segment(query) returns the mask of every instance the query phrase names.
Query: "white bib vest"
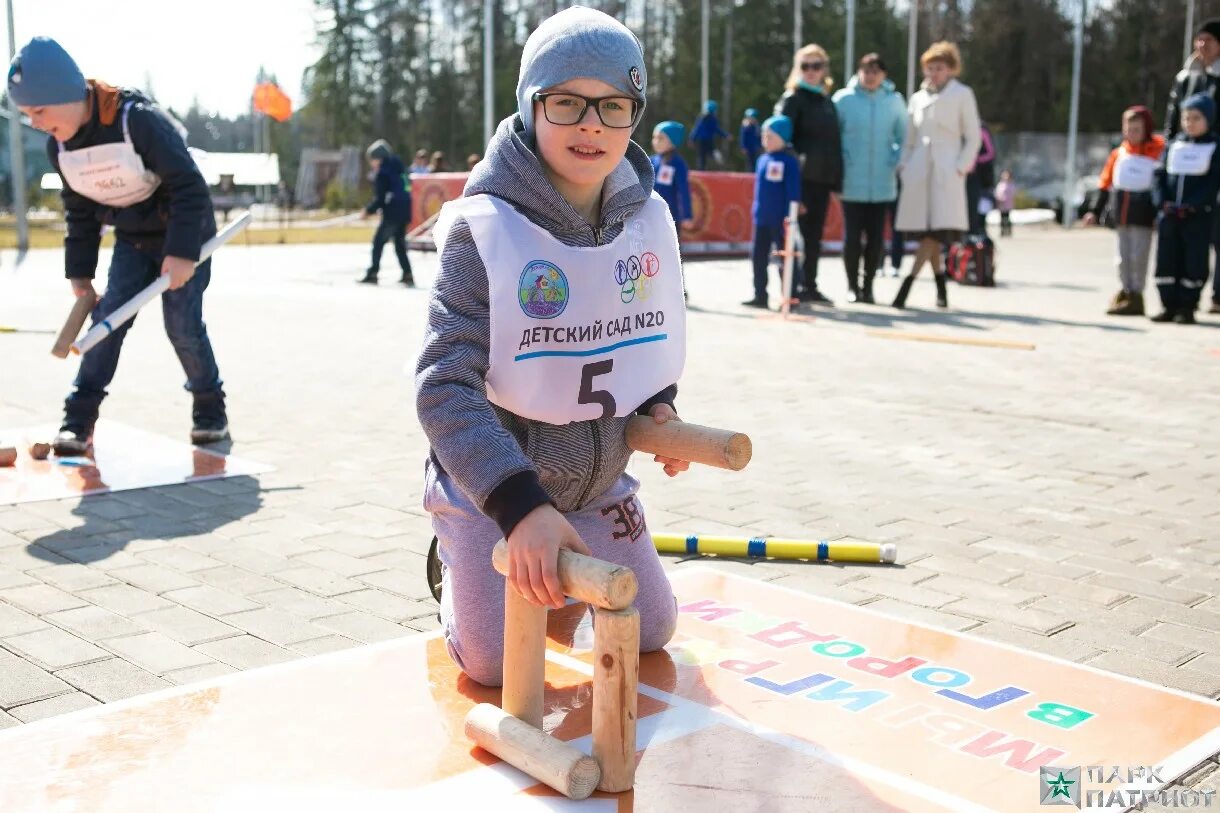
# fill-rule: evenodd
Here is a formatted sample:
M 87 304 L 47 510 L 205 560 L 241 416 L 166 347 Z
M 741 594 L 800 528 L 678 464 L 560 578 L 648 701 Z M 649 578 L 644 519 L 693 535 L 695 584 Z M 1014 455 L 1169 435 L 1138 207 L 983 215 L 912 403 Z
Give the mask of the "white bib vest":
M 1175 175 L 1201 176 L 1208 172 L 1212 155 L 1215 151 L 1216 143 L 1197 143 L 1181 141 L 1174 141 L 1169 148 L 1167 167 L 1169 173 Z
M 662 163 L 659 168 L 656 174 L 656 184 L 668 186 L 673 184 L 675 173 L 674 167 L 670 164 Z
M 77 193 L 100 204 L 113 207 L 125 207 L 149 199 L 160 184 L 160 178 L 146 168 L 131 140 L 128 128 L 129 101 L 121 108 L 124 141 L 93 146 L 75 150 L 66 150 L 62 142 L 58 142 L 60 171 L 68 186 Z
M 490 363 L 485 382 L 489 401 L 519 416 L 556 425 L 613 416 L 628 417 L 646 400 L 680 379 L 685 360 L 685 307 L 676 231 L 666 203 L 655 192 L 612 243 L 596 247 L 568 247 L 501 200 L 488 194 L 462 198 L 444 204 L 434 230 L 439 252 L 456 216 L 467 221 L 488 275 L 490 311 Z
M 1158 161 L 1146 156 L 1133 154 L 1121 149 L 1113 170 L 1113 184 L 1116 189 L 1129 192 L 1143 192 L 1150 191 L 1153 185 L 1154 173 L 1158 165 Z

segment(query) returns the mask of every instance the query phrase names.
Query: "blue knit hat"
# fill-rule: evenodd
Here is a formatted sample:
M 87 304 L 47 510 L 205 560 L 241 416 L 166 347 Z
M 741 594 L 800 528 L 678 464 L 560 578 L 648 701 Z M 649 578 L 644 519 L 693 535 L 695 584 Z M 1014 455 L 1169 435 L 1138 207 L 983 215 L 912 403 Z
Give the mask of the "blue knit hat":
M 518 109 L 527 133 L 532 135 L 534 128 L 533 95 L 572 79 L 587 78 L 603 81 L 625 96 L 638 100 L 642 109 L 646 101 L 647 72 L 641 44 L 634 34 L 621 23 L 603 12 L 580 6 L 573 6 L 543 21 L 528 38 L 523 50 L 517 92 Z
M 704 106 L 704 114 L 715 114 L 718 110 L 718 103 L 713 100 L 708 100 Z
M 654 135 L 659 132 L 666 136 L 673 145 L 675 149 L 682 147 L 685 141 L 686 133 L 686 129 L 684 125 L 676 121 L 669 120 L 660 123 L 655 126 L 653 131 Z
M 744 112 L 744 116 L 747 118 L 751 118 L 758 119 L 758 112 L 756 108 L 747 108 Z
M 1210 126 L 1215 122 L 1216 110 L 1215 103 L 1211 97 L 1204 93 L 1195 93 L 1186 99 L 1182 105 L 1182 109 L 1196 109 L 1204 115 Z
M 769 129 L 782 139 L 785 144 L 790 143 L 793 131 L 793 124 L 791 119 L 784 115 L 773 115 L 763 122 L 763 126 L 764 130 Z
M 87 98 L 87 84 L 80 70 L 69 54 L 53 39 L 46 37 L 35 37 L 21 49 L 11 62 L 7 80 L 8 93 L 18 106 L 26 107 L 54 105 L 82 101 Z

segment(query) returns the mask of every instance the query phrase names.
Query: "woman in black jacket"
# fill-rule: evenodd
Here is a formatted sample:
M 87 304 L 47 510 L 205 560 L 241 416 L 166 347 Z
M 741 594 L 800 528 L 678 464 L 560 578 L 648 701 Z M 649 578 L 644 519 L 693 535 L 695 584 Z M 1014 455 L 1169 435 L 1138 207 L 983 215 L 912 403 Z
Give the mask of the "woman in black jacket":
M 800 49 L 795 55 L 793 68 L 786 84 L 786 91 L 775 107 L 775 112 L 789 117 L 793 123 L 792 143 L 802 162 L 802 200 L 800 226 L 805 246 L 803 266 L 803 289 L 800 294 L 801 300 L 826 305 L 834 304 L 817 289 L 817 268 L 821 250 L 821 240 L 831 192 L 841 190 L 843 170 L 838 117 L 830 95 L 833 86 L 827 53 L 820 45 L 810 44 Z

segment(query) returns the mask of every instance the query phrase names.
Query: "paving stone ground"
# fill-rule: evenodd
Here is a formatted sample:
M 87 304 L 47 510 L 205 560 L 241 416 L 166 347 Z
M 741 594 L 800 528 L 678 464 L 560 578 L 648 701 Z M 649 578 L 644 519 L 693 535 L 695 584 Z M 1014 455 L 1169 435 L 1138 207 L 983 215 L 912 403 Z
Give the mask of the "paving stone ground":
M 1220 686 L 1220 317 L 1189 328 L 1102 315 L 1115 284 L 1111 233 L 1029 228 L 999 245 L 997 289 L 951 287 L 951 310 L 936 313 L 931 278 L 918 282 L 908 311 L 844 305 L 795 323 L 757 317 L 736 304 L 751 292 L 746 260 L 689 262 L 689 359 L 678 406 L 687 419 L 750 432 L 755 461 L 741 474 L 701 469 L 670 481 L 645 458 L 634 461 L 652 529 L 858 539 L 898 544 L 900 567 L 718 562 L 715 567 L 1215 698 Z M 421 290 L 353 285 L 367 258 L 360 246 L 233 247 L 218 255 L 206 313 L 229 396 L 235 454 L 276 465 L 271 474 L 0 508 L 0 728 L 173 685 L 436 628 L 435 608 L 421 574 L 431 526 L 419 503 L 426 441 L 415 417 L 409 368 L 420 342 L 435 255 L 413 254 Z M 175 358 L 151 309 L 130 336 L 104 416 L 158 433 L 185 438 L 190 407 Z M 55 421 L 75 368 L 48 355 L 49 336 L 0 334 L 0 428 Z M 59 252 L 38 250 L 17 266 L 12 251 L 0 255 L 0 323 L 57 328 L 70 305 Z M 900 341 L 903 333 L 1034 343 L 1034 351 Z M 823 290 L 844 299 L 843 264 L 831 257 L 822 262 Z M 1216 788 L 1214 760 L 1184 779 L 1195 787 Z M 898 281 L 878 282 L 878 299 L 889 301 Z

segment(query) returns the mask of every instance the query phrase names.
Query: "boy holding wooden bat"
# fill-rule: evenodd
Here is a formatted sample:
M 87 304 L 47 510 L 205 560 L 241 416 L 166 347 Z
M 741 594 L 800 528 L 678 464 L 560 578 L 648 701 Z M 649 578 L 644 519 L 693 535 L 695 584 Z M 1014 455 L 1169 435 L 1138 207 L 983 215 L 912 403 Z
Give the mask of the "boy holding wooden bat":
M 490 551 L 500 537 L 508 542 L 508 582 L 533 604 L 559 608 L 565 603 L 555 567 L 562 548 L 630 567 L 637 577 L 642 651 L 659 649 L 673 636 L 676 605 L 635 496 L 639 482 L 624 472 L 631 453 L 624 430 L 632 415 L 649 415 L 657 424 L 678 420 L 673 404 L 685 356 L 685 311 L 676 228 L 666 203 L 655 191 L 650 157 L 629 138 L 644 112 L 647 76 L 640 43 L 625 26 L 601 12 L 575 6 L 552 17 L 532 33 L 524 49 L 517 91 L 519 112 L 501 122 L 484 158 L 473 170 L 462 197 L 445 205 L 434 230 L 441 261 L 416 377 L 418 415 L 431 443 L 424 500 L 437 532 L 444 569 L 441 616 L 450 655 L 470 677 L 486 685 L 501 685 L 504 630 L 504 580 L 492 567 Z M 687 469 L 687 461 L 657 456 L 671 477 Z
M 187 148 L 181 127 L 138 91 L 85 79 L 71 57 L 51 38 L 37 37 L 24 46 L 9 66 L 7 91 L 35 127 L 49 134 L 46 152 L 63 180 L 63 199 L 67 229 L 65 241 L 66 274 L 76 298 L 92 298 L 102 225 L 112 225 L 116 235 L 105 292 L 92 311 L 94 325 L 104 322 L 109 314 L 161 275 L 170 276 L 169 290 L 161 297 L 166 332 L 187 376 L 186 388 L 194 398 L 192 441 L 200 445 L 229 437 L 221 379 L 202 316 L 202 298 L 210 279 L 210 260 L 195 268 L 201 244 L 217 232 L 208 188 Z M 102 401 L 116 370 L 128 324 L 116 328 L 104 342 L 84 354 L 54 447 L 61 457 L 86 453 Z

